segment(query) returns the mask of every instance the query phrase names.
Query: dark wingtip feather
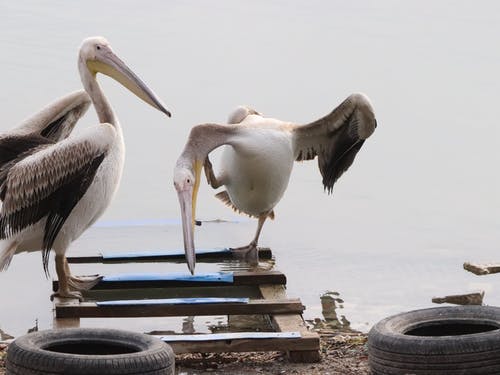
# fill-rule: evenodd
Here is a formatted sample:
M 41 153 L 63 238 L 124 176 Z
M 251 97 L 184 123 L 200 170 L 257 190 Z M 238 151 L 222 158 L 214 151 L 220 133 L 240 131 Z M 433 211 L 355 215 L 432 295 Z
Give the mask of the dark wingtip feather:
M 65 122 L 68 117 L 68 113 L 64 114 L 64 115 L 48 124 L 41 132 L 41 136 L 53 140 L 58 138 L 58 135 L 61 131 L 61 125 Z
M 50 274 L 48 266 L 49 262 L 50 249 L 51 248 L 47 249 L 46 248 L 42 250 L 42 262 L 45 275 L 48 280 L 50 278 Z
M 354 160 L 356 155 L 361 148 L 365 140 L 358 140 L 358 141 L 342 152 L 339 156 L 335 155 L 330 160 L 323 172 L 323 183 L 324 187 L 328 194 L 332 193 L 334 184 L 340 177 L 352 164 Z

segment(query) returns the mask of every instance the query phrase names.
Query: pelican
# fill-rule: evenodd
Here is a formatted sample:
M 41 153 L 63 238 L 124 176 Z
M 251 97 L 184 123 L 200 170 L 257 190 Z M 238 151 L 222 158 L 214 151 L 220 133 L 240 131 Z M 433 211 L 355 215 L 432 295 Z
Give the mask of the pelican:
M 10 131 L 0 135 L 0 170 L 5 163 L 17 158 L 19 154 L 30 149 L 36 145 L 50 141 L 57 142 L 67 137 L 72 131 L 76 123 L 86 112 L 90 105 L 91 101 L 87 93 L 83 90 L 79 90 L 58 99 L 46 106 L 38 112 L 25 120 L 18 126 Z
M 3 202 L 0 214 L 0 270 L 5 270 L 16 253 L 41 250 L 44 270 L 47 275 L 50 250 L 54 250 L 56 271 L 59 281 L 59 289 L 53 296 L 82 299 L 81 291 L 93 286 L 98 281 L 99 277 L 79 278 L 71 275 L 65 254 L 70 244 L 101 216 L 109 204 L 119 185 L 123 168 L 125 150 L 122 132 L 118 119 L 96 80 L 97 73 L 102 73 L 113 78 L 145 102 L 170 117 L 170 113 L 155 94 L 115 55 L 107 40 L 101 37 L 93 37 L 84 40 L 79 50 L 78 67 L 84 89 L 90 98 L 98 116 L 99 124 L 85 129 L 78 134 L 74 134 L 56 142 L 47 138 L 33 142 L 33 147 L 19 147 L 20 151 L 7 163 L 0 165 L 0 198 Z
M 351 165 L 364 142 L 376 129 L 376 119 L 369 99 L 363 93 L 351 95 L 329 114 L 322 118 L 306 125 L 299 125 L 267 117 L 248 107 L 239 107 L 231 114 L 227 125 L 215 124 L 204 124 L 193 127 L 183 151 L 177 161 L 174 171 L 174 183 L 180 203 L 185 254 L 190 272 L 194 273 L 195 263 L 194 230 L 196 202 L 200 181 L 201 170 L 204 169 L 209 184 L 215 189 L 223 185 L 227 189 L 215 195 L 234 210 L 258 219 L 256 234 L 249 245 L 233 249 L 236 253 L 245 254 L 256 260 L 258 241 L 262 227 L 267 218 L 274 218 L 274 209 L 287 188 L 294 161 L 312 160 L 317 156 L 325 190 L 331 194 L 335 182 Z M 208 156 L 210 152 L 222 145 L 226 145 L 221 157 L 221 170 L 216 177 Z

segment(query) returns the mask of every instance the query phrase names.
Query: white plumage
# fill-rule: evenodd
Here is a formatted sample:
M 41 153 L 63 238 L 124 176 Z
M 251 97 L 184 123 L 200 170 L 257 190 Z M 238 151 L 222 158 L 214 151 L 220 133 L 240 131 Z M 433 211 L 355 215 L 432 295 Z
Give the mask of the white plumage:
M 330 193 L 335 182 L 350 166 L 365 140 L 372 134 L 376 127 L 375 115 L 369 99 L 364 94 L 352 94 L 328 115 L 307 125 L 300 125 L 265 117 L 249 107 L 238 107 L 229 117 L 229 125 L 206 124 L 194 126 L 185 147 L 177 162 L 174 172 L 174 181 L 181 207 L 185 251 L 189 269 L 194 272 L 195 260 L 193 226 L 195 215 L 196 198 L 203 166 L 209 183 L 214 189 L 223 186 L 227 189 L 216 196 L 237 211 L 259 218 L 256 234 L 250 244 L 233 250 L 243 254 L 250 254 L 252 259 L 256 259 L 257 244 L 263 224 L 268 217 L 274 218 L 274 208 L 280 200 L 287 188 L 294 162 L 317 158 L 325 189 Z M 208 156 L 211 151 L 225 144 L 222 156 L 220 174 L 215 176 Z
M 79 134 L 68 137 L 62 136 L 54 140 L 33 135 L 18 143 L 22 150 L 10 161 L 0 166 L 0 196 L 4 202 L 0 214 L 0 263 L 0 269 L 6 269 L 13 255 L 20 252 L 42 250 L 44 268 L 47 273 L 49 251 L 54 249 L 59 285 L 58 296 L 82 298 L 79 290 L 87 289 L 95 284 L 100 278 L 79 278 L 71 276 L 65 255 L 69 245 L 100 217 L 111 201 L 119 185 L 123 168 L 125 149 L 122 132 L 119 122 L 96 80 L 96 73 L 101 72 L 112 77 L 149 104 L 170 116 L 168 112 L 155 95 L 113 52 L 107 41 L 101 37 L 85 39 L 79 51 L 78 66 L 85 91 L 90 97 L 101 123 L 86 129 Z M 35 145 L 29 148 L 23 147 L 31 142 Z

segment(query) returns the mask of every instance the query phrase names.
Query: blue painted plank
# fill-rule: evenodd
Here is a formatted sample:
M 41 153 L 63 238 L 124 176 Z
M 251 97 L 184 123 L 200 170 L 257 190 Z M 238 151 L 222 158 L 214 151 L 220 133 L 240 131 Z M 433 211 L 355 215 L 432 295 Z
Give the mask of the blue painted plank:
M 209 304 L 232 303 L 240 303 L 245 304 L 249 303 L 249 298 L 228 298 L 209 297 L 205 298 L 180 298 L 158 299 L 127 300 L 116 300 L 95 302 L 97 306 L 126 306 L 149 305 L 168 305 L 191 304 Z
M 192 275 L 188 273 L 130 273 L 106 276 L 101 280 L 105 282 L 141 281 L 176 281 L 209 282 L 218 282 L 233 283 L 234 276 L 233 272 L 216 272 L 214 273 L 209 273 Z
M 122 252 L 114 253 L 116 252 L 101 252 L 103 260 L 125 259 L 129 259 L 149 257 L 161 257 L 163 258 L 184 256 L 184 250 L 160 250 L 154 251 Z M 196 252 L 197 255 L 210 254 L 231 254 L 230 250 L 226 248 L 222 249 L 197 249 Z
M 215 341 L 226 340 L 249 339 L 270 339 L 274 338 L 289 339 L 294 339 L 301 338 L 300 332 L 237 332 L 233 333 L 202 334 L 186 335 L 155 335 L 161 340 L 167 342 L 194 341 Z

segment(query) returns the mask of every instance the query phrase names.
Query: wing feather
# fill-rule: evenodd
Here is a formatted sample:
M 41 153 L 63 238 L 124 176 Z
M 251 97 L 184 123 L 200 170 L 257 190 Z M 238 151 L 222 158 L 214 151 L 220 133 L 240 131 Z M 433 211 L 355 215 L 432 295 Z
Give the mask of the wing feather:
M 47 216 L 44 240 L 44 250 L 49 251 L 59 231 L 74 207 L 87 190 L 115 137 L 115 132 L 112 126 L 108 124 L 102 124 L 89 129 L 81 135 L 66 139 L 56 144 L 49 145 L 15 163 L 8 171 L 5 179 L 0 187 L 0 191 L 4 199 L 2 209 L 0 213 L 0 238 L 6 238 L 37 222 Z
M 224 190 L 216 194 L 215 197 L 221 201 L 227 206 L 233 209 L 233 211 L 239 214 L 246 215 L 250 217 L 258 218 L 258 214 L 257 216 L 245 213 L 233 204 L 229 196 L 228 192 Z M 275 215 L 274 210 L 271 210 L 268 215 L 268 216 L 271 220 L 275 220 Z
M 2 170 L 10 168 L 14 164 L 37 150 L 41 146 L 53 144 L 53 142 L 46 138 L 35 134 L 31 134 L 29 135 L 7 135 L 0 138 L 0 175 Z M 3 182 L 0 176 L 0 185 Z M 9 163 L 12 165 L 3 167 Z
M 57 99 L 43 108 L 23 122 L 9 133 L 13 135 L 37 135 L 42 136 L 52 141 L 57 142 L 67 137 L 72 131 L 77 122 L 86 112 L 90 105 L 91 101 L 87 93 L 83 90 L 79 90 Z
M 376 127 L 376 121 L 373 109 L 368 98 L 362 94 L 352 94 L 327 116 L 309 124 L 293 127 L 294 139 L 294 149 L 296 161 L 311 160 L 317 156 L 319 168 L 322 175 L 324 188 L 331 194 L 334 185 L 337 180 L 352 164 L 357 153 L 367 138 L 372 134 Z

